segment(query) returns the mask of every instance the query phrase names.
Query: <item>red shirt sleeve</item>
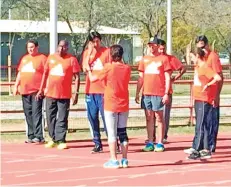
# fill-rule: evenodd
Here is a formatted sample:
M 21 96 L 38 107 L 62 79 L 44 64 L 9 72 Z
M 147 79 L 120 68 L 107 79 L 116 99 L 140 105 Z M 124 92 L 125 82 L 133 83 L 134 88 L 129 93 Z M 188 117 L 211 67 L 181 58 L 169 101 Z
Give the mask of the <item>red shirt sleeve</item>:
M 182 65 L 181 61 L 174 56 L 171 56 L 170 59 L 170 64 L 172 68 L 173 72 L 174 71 L 181 69 L 183 65 Z
M 167 71 L 171 71 L 172 69 L 170 63 L 170 59 L 167 57 L 163 57 L 162 61 L 163 60 L 164 69 L 165 73 Z
M 81 70 L 80 66 L 76 57 L 72 57 L 72 61 L 73 73 L 77 73 L 81 71 Z
M 222 72 L 222 68 L 220 60 L 218 55 L 216 54 L 218 53 L 212 52 L 211 53 L 212 57 L 211 55 L 211 63 L 213 71 L 215 71 L 217 73 L 221 73 Z

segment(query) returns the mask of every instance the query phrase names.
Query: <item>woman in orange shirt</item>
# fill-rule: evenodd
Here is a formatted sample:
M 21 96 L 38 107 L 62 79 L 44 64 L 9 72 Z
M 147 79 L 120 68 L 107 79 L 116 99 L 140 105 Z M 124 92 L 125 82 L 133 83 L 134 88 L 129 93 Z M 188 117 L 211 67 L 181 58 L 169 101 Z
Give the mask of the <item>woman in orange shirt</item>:
M 121 167 L 128 167 L 127 153 L 128 147 L 128 138 L 126 130 L 128 116 L 129 106 L 129 95 L 128 86 L 130 78 L 131 70 L 129 66 L 124 64 L 122 60 L 123 52 L 123 48 L 119 45 L 113 45 L 110 49 L 110 54 L 112 59 L 112 63 L 105 65 L 104 69 L 97 75 L 92 75 L 91 71 L 88 71 L 90 80 L 93 82 L 97 80 L 105 81 L 106 86 L 104 92 L 104 110 L 106 125 L 108 133 L 108 141 L 110 152 L 110 160 L 104 164 L 104 168 L 119 168 L 120 165 L 117 159 L 116 146 L 117 134 L 120 140 L 122 150 L 122 154 Z

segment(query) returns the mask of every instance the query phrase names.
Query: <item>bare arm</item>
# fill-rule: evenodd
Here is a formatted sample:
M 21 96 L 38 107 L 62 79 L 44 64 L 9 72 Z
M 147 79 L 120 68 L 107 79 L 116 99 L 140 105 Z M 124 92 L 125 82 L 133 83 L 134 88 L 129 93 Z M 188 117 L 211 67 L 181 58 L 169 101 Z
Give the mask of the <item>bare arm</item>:
M 88 75 L 91 82 L 94 82 L 98 80 L 98 76 L 94 75 L 93 75 L 91 71 L 88 71 Z
M 217 82 L 220 83 L 222 80 L 221 76 L 219 74 L 215 74 L 213 78 L 210 82 L 205 85 L 202 91 L 204 91 L 210 86 Z
M 75 79 L 75 84 L 74 88 L 75 90 L 73 98 L 73 103 L 71 104 L 76 105 L 78 102 L 79 89 L 80 85 L 80 77 L 79 73 L 74 73 L 74 75 L 73 75 Z
M 19 93 L 18 88 L 20 84 L 21 76 L 20 77 L 20 72 L 18 72 L 16 79 L 16 81 L 14 87 L 13 95 L 17 95 Z
M 172 80 L 175 81 L 182 77 L 182 76 L 186 71 L 186 70 L 185 66 L 181 66 L 183 67 L 178 71 L 178 73 L 175 77 L 174 76 Z
M 139 105 L 140 101 L 140 95 L 139 95 L 141 90 L 143 87 L 143 81 L 144 73 L 143 72 L 139 72 L 139 78 L 137 82 L 136 96 L 135 99 L 136 103 L 138 103 Z

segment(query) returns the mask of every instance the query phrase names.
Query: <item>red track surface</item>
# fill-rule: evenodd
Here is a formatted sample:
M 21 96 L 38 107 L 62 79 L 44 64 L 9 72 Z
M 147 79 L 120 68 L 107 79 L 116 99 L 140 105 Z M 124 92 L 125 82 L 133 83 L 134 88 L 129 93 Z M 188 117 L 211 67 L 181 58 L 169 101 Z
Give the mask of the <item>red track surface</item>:
M 162 153 L 157 153 L 153 152 L 145 153 L 140 151 L 144 144 L 144 138 L 135 138 L 130 140 L 129 157 L 129 168 L 125 169 L 105 169 L 101 166 L 109 158 L 108 147 L 104 145 L 104 153 L 94 154 L 89 153 L 92 148 L 92 141 L 68 142 L 69 149 L 60 151 L 56 149 L 45 149 L 43 145 L 19 144 L 2 144 L 1 159 L 2 163 L 1 182 L 2 185 L 27 186 L 142 186 L 218 186 L 231 186 L 231 138 L 230 133 L 221 135 L 220 134 L 217 151 L 210 160 L 200 160 L 192 161 L 186 160 L 186 156 L 182 150 L 191 146 L 192 136 L 170 137 L 170 143 L 166 144 L 166 151 Z

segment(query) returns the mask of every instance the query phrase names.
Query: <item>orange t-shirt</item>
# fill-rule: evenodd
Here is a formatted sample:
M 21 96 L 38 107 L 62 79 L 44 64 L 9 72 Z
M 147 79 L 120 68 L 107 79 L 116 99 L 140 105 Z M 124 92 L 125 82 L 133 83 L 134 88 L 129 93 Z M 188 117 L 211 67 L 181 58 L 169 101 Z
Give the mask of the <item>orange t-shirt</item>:
M 221 63 L 219 57 L 217 53 L 213 51 L 210 51 L 207 57 L 206 62 L 208 66 L 209 67 L 215 72 L 219 74 L 220 73 L 222 72 L 222 68 Z M 213 92 L 212 97 L 215 98 L 218 90 L 217 89 L 217 83 L 215 83 L 212 85 L 211 86 L 212 91 L 213 89 L 212 94 Z
M 165 92 L 165 72 L 171 70 L 171 68 L 168 57 L 166 56 L 160 55 L 162 56 L 153 57 L 155 56 L 144 56 L 142 60 L 139 63 L 138 69 L 139 71 L 144 73 L 143 96 L 144 95 L 163 96 L 164 96 Z
M 130 67 L 127 65 L 120 63 L 114 63 L 110 64 L 106 64 L 103 70 L 98 75 L 98 79 L 102 81 L 102 80 L 105 81 L 104 102 L 104 110 L 115 112 L 125 112 L 129 110 L 129 94 L 128 87 L 130 79 L 131 71 Z
M 20 93 L 23 95 L 29 94 L 37 92 L 40 88 L 40 86 L 42 78 L 47 57 L 45 55 L 41 54 L 37 54 L 36 56 L 32 56 L 28 54 L 22 57 L 19 63 L 18 70 L 20 73 Z
M 202 91 L 203 87 L 208 83 L 209 83 L 212 78 L 213 78 L 216 73 L 209 67 L 205 64 L 199 67 L 200 66 L 197 66 L 195 67 L 194 78 L 193 95 L 194 100 L 203 101 L 207 102 L 211 104 L 212 104 L 214 98 L 213 97 L 213 91 L 211 86 L 207 88 L 203 93 Z
M 98 75 L 100 71 L 102 71 L 105 64 L 109 62 L 110 62 L 110 50 L 109 48 L 101 47 L 101 49 L 94 54 L 90 56 L 90 59 L 89 64 L 92 71 L 92 74 L 97 76 Z M 86 77 L 86 82 L 85 93 L 88 94 L 102 94 L 104 93 L 104 89 L 105 83 L 102 81 L 90 82 L 88 75 L 88 73 Z M 83 54 L 83 59 L 86 58 L 87 53 L 88 49 L 86 49 Z
M 166 55 L 169 59 L 170 64 L 172 71 L 171 73 L 174 71 L 180 70 L 182 67 L 183 66 L 180 60 L 175 57 L 176 56 L 165 54 L 165 57 Z M 172 94 L 173 93 L 172 82 L 171 80 L 170 84 L 171 82 L 170 86 L 170 90 L 169 93 Z
M 64 57 L 61 57 L 56 54 L 53 54 L 48 57 L 47 62 L 45 67 L 45 71 L 49 71 L 48 76 L 47 83 L 45 91 L 45 96 L 57 99 L 67 99 L 71 98 L 72 92 L 71 87 L 72 89 L 72 82 L 73 74 L 76 73 L 80 72 L 80 67 L 76 58 L 70 54 L 68 54 Z

